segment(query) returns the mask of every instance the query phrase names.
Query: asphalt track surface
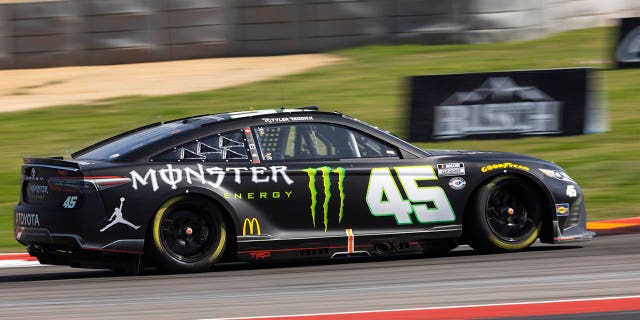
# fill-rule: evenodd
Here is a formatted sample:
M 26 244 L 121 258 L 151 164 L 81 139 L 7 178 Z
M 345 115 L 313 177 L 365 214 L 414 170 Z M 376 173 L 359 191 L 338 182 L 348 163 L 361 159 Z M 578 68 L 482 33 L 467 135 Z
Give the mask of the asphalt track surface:
M 190 319 L 281 315 L 476 305 L 640 295 L 640 234 L 595 237 L 591 242 L 561 245 L 537 244 L 525 252 L 487 255 L 478 254 L 467 247 L 462 247 L 443 257 L 404 256 L 392 259 L 370 259 L 348 262 L 251 266 L 237 264 L 223 266 L 212 272 L 186 275 L 167 275 L 151 271 L 142 276 L 130 277 L 116 275 L 108 271 L 97 271 L 59 267 L 0 268 L 0 319 L 47 319 L 54 318 L 77 319 Z M 593 318 L 632 319 L 640 317 L 640 305 L 638 311 L 591 315 Z M 592 319 L 583 317 L 535 317 L 535 319 Z

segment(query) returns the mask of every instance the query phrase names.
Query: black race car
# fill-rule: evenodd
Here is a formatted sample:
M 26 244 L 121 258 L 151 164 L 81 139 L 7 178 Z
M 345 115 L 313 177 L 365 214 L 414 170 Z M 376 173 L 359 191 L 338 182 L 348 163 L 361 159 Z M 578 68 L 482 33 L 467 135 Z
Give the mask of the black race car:
M 267 261 L 279 259 L 326 259 L 414 252 L 443 253 L 463 243 L 485 252 L 517 251 L 527 248 L 537 239 L 549 243 L 591 239 L 593 233 L 586 230 L 586 213 L 581 189 L 561 168 L 549 162 L 522 155 L 495 152 L 422 150 L 382 130 L 337 112 L 321 112 L 314 108 L 238 112 L 204 115 L 148 125 L 110 138 L 72 154 L 71 158 L 25 158 L 22 169 L 21 198 L 14 211 L 16 240 L 28 247 L 28 252 L 42 263 L 101 268 L 135 272 L 146 266 L 153 266 L 173 272 L 195 272 L 208 270 L 220 261 Z

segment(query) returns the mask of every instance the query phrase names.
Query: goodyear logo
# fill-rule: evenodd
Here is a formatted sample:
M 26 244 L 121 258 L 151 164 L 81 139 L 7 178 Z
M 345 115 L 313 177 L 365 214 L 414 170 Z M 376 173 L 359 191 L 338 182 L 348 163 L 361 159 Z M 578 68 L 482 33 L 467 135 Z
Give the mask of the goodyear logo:
M 246 236 L 247 234 L 252 235 L 261 235 L 260 225 L 258 219 L 254 217 L 255 218 L 245 218 L 243 224 L 243 236 Z
M 517 169 L 525 171 L 529 171 L 530 169 L 526 166 L 509 162 L 505 162 L 503 163 L 495 164 L 491 164 L 483 167 L 481 168 L 481 172 L 485 173 L 486 172 L 498 169 Z
M 316 214 L 319 204 L 318 199 L 319 193 L 316 187 L 316 178 L 319 172 L 323 187 L 322 190 L 323 197 L 322 206 L 324 229 L 326 233 L 329 223 L 329 218 L 330 202 L 332 197 L 331 178 L 332 174 L 337 175 L 337 189 L 339 193 L 339 198 L 338 221 L 340 223 L 343 217 L 344 203 L 345 196 L 344 189 L 344 182 L 346 171 L 343 167 L 332 168 L 327 166 L 316 168 L 308 168 L 303 170 L 308 174 L 309 180 L 308 186 L 311 198 L 310 209 L 311 216 L 314 228 L 316 227 Z

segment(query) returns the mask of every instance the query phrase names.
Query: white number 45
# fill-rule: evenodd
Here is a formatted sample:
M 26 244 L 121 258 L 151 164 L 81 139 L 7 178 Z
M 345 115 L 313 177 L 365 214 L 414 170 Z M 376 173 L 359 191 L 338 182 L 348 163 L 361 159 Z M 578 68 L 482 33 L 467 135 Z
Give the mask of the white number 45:
M 455 220 L 455 214 L 443 189 L 437 186 L 420 187 L 417 181 L 438 179 L 432 166 L 407 166 L 407 167 L 394 167 L 401 185 L 405 192 L 408 200 L 403 199 L 402 195 L 395 181 L 389 168 L 372 168 L 366 196 L 366 201 L 373 216 L 387 216 L 394 215 L 398 225 L 413 223 L 410 214 L 414 213 L 417 219 L 421 223 L 447 222 Z
M 78 196 L 68 196 L 63 204 L 63 208 L 65 208 L 69 209 L 74 208 L 77 202 L 77 200 Z

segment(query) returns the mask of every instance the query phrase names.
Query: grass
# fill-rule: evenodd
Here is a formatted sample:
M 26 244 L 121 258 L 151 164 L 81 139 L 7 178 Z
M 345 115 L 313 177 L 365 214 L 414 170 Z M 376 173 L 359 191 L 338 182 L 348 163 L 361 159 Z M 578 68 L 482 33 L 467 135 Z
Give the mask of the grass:
M 95 141 L 144 124 L 197 114 L 286 106 L 318 105 L 324 110 L 337 110 L 393 132 L 402 137 L 407 137 L 408 76 L 414 75 L 572 67 L 608 68 L 615 30 L 611 28 L 596 28 L 569 32 L 534 41 L 494 44 L 425 46 L 416 45 L 370 46 L 333 52 L 349 59 L 345 62 L 296 75 L 220 90 L 161 97 L 127 97 L 103 100 L 99 104 L 64 106 L 0 114 L 0 153 L 4 158 L 0 166 L 0 252 L 17 250 L 21 247 L 13 240 L 12 209 L 19 197 L 19 169 L 24 155 L 39 156 L 66 155 Z M 640 69 L 599 71 L 601 88 L 605 89 L 611 130 L 606 133 L 566 137 L 543 137 L 507 140 L 468 140 L 434 143 L 418 143 L 423 148 L 470 149 L 495 150 L 524 153 L 554 161 L 565 168 L 584 189 L 590 220 L 640 216 L 640 141 Z

